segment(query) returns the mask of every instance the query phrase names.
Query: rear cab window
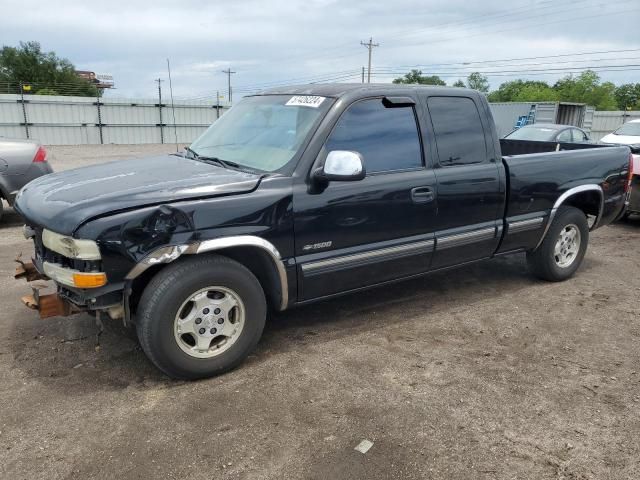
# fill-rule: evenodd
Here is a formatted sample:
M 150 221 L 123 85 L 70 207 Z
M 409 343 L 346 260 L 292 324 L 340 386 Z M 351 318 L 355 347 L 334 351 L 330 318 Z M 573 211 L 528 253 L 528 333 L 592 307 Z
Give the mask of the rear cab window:
M 427 102 L 429 114 L 431 118 L 439 161 L 439 165 L 443 167 L 485 163 L 488 159 L 487 146 L 485 131 L 479 111 L 474 100 L 468 97 L 448 96 L 450 97 L 428 97 Z

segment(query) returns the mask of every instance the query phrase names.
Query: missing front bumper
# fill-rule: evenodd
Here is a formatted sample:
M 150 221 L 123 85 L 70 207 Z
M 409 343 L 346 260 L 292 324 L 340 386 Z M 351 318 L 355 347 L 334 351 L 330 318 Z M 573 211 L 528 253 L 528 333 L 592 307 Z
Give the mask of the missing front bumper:
M 60 296 L 56 293 L 45 294 L 41 294 L 41 289 L 46 288 L 47 284 L 31 284 L 32 294 L 21 297 L 21 301 L 29 308 L 33 310 L 37 310 L 42 319 L 58 316 L 67 316 L 81 312 L 79 308 Z M 40 273 L 31 262 L 22 262 L 19 257 L 16 261 L 18 264 L 14 276 L 15 279 L 24 279 L 28 282 L 33 282 L 39 280 L 49 280 L 46 276 Z

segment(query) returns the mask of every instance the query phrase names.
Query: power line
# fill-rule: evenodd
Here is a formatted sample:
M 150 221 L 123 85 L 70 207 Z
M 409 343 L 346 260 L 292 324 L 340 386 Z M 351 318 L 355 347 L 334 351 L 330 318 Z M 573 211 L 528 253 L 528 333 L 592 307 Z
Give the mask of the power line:
M 561 58 L 573 56 L 580 56 L 602 54 L 617 53 L 640 52 L 640 49 L 621 49 L 617 50 L 596 51 L 586 52 L 578 52 L 554 55 L 527 57 L 504 59 L 485 60 L 479 61 L 465 61 L 449 63 L 422 64 L 408 65 L 400 65 L 397 67 L 410 68 L 428 68 L 438 66 L 469 65 L 485 64 L 489 63 L 506 62 L 543 59 Z M 590 61 L 603 60 L 605 59 L 588 59 L 582 61 Z M 577 60 L 574 62 L 581 62 Z
M 473 37 L 483 36 L 506 32 L 516 30 L 528 29 L 542 26 L 546 26 L 564 23 L 568 20 L 574 21 L 579 20 L 583 20 L 593 18 L 600 18 L 604 16 L 611 16 L 639 11 L 637 7 L 626 10 L 610 11 L 601 12 L 595 15 L 591 15 L 559 19 L 554 21 L 546 21 L 542 23 L 538 23 L 519 25 L 507 29 L 484 31 L 468 34 L 464 34 L 465 39 Z M 429 46 L 437 43 L 448 42 L 459 39 L 460 35 L 458 34 L 454 36 L 444 38 L 440 36 L 442 32 L 433 32 L 440 37 L 428 41 Z M 536 16 L 529 16 L 526 20 L 543 16 L 547 16 L 552 14 L 565 13 L 573 11 L 573 9 L 562 11 L 550 11 L 545 14 Z M 332 60 L 353 57 L 358 53 L 351 53 L 332 58 Z M 396 49 L 410 44 L 388 44 L 390 49 Z M 637 0 L 623 0 L 617 3 L 624 3 Z
M 640 64 L 617 64 L 615 65 L 592 65 L 576 67 L 569 66 L 554 68 L 547 68 L 536 70 L 526 69 L 504 70 L 472 70 L 467 67 L 463 68 L 451 69 L 445 74 L 466 73 L 472 73 L 476 71 L 483 73 L 522 73 L 540 71 L 550 72 L 568 70 L 574 70 L 578 69 L 587 70 L 594 70 L 602 68 L 615 68 L 636 67 L 640 67 Z M 390 71 L 376 71 L 376 73 L 390 73 L 407 72 L 404 70 L 396 70 L 398 69 Z M 434 74 L 438 73 L 443 74 L 442 72 L 434 72 L 430 71 L 427 73 Z M 503 68 L 508 68 L 511 66 L 503 66 Z M 488 67 L 491 68 L 498 68 L 498 66 L 494 67 Z
M 481 15 L 477 15 L 471 20 L 454 21 L 443 23 L 433 23 L 429 26 L 409 32 L 404 30 L 385 38 L 396 38 L 427 29 L 431 30 L 446 26 L 452 26 L 468 24 L 477 24 L 478 18 L 484 18 L 489 21 L 492 17 L 503 17 L 517 14 L 521 14 L 536 10 L 541 5 L 557 3 L 557 0 L 547 0 L 538 3 L 532 10 L 530 4 L 517 7 L 509 11 L 503 11 Z M 354 53 L 337 57 L 328 52 L 330 52 L 354 45 L 350 42 L 323 49 L 320 53 L 315 49 L 312 57 L 307 54 L 303 55 L 287 56 L 287 61 L 312 58 L 315 59 L 324 58 L 328 55 L 333 59 L 358 55 L 355 51 L 355 46 L 351 47 Z M 585 2 L 590 0 L 584 0 L 580 1 L 574 1 L 569 4 L 561 5 L 556 5 L 556 7 L 575 6 L 576 4 Z M 623 2 L 634 0 L 620 0 Z

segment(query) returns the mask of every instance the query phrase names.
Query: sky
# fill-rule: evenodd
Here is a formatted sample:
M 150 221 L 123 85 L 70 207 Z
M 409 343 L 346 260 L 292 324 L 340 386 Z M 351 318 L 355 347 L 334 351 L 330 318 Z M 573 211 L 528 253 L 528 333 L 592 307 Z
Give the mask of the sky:
M 150 98 L 158 94 L 156 79 L 161 77 L 163 89 L 168 90 L 167 57 L 171 63 L 173 94 L 178 99 L 215 99 L 216 91 L 227 98 L 227 76 L 221 71 L 231 67 L 234 98 L 268 86 L 323 81 L 361 81 L 361 68 L 367 64 L 367 49 L 359 43 L 370 39 L 379 44 L 372 52 L 372 81 L 388 82 L 415 67 L 427 74 L 437 74 L 450 84 L 476 70 L 487 74 L 492 90 L 508 79 L 525 78 L 553 82 L 570 72 L 596 66 L 602 79 L 616 83 L 640 82 L 640 0 L 515 0 L 511 1 L 417 0 L 370 1 L 356 0 L 197 0 L 165 1 L 112 0 L 103 2 L 32 0 L 27 8 L 16 9 L 14 1 L 0 0 L 0 11 L 11 12 L 11 22 L 4 22 L 0 33 L 0 45 L 17 45 L 19 41 L 38 40 L 44 49 L 69 59 L 78 69 L 113 75 L 117 88 L 105 94 L 110 97 Z M 616 51 L 584 55 L 577 53 Z

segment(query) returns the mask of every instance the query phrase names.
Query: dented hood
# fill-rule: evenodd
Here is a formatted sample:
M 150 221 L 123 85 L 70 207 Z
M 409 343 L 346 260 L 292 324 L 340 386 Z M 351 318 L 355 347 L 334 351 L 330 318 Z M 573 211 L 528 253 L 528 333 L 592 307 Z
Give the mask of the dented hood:
M 19 193 L 14 207 L 30 222 L 64 234 L 71 234 L 76 228 L 89 219 L 120 211 L 151 205 L 200 198 L 249 192 L 256 188 L 260 180 L 260 175 L 228 169 L 175 155 L 161 156 L 112 162 L 55 173 L 41 177 L 27 184 Z

